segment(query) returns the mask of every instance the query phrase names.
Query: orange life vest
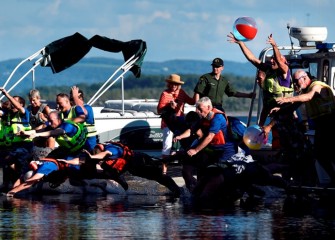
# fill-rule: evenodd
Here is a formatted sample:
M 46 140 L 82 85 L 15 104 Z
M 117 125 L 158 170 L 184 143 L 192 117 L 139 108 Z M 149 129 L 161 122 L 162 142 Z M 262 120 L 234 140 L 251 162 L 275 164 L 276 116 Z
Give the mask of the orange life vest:
M 226 143 L 224 135 L 224 134 L 221 129 L 219 132 L 215 134 L 215 135 L 210 143 L 212 145 L 222 145 Z M 201 123 L 202 126 L 206 132 L 208 132 L 211 122 L 213 118 L 209 119 L 203 119 Z M 222 114 L 225 118 L 227 122 L 227 127 L 229 126 L 228 119 L 225 114 L 225 113 L 215 108 L 213 108 L 212 111 L 215 114 Z
M 111 159 L 105 160 L 105 164 L 112 168 L 118 170 L 116 171 L 121 172 L 125 170 L 125 167 L 128 161 L 132 161 L 131 160 L 134 154 L 132 150 L 127 146 L 121 143 L 122 142 L 116 142 L 110 141 L 103 145 L 109 144 L 113 144 L 118 146 L 122 148 L 123 150 L 123 155 L 120 157 L 116 159 Z

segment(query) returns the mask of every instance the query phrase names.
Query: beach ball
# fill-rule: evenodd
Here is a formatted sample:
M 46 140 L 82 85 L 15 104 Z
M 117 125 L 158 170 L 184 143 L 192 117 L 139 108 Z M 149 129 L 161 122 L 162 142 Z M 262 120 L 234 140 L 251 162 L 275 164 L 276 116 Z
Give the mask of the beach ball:
M 243 140 L 246 146 L 250 148 L 249 149 L 253 150 L 257 150 L 261 148 L 266 142 L 267 140 L 264 134 L 262 129 L 257 125 L 251 125 L 253 126 L 249 126 L 245 131 L 243 135 Z
M 241 17 L 237 19 L 236 20 L 233 26 L 233 33 L 236 38 L 240 41 L 249 41 L 255 38 L 256 35 L 258 30 L 257 27 L 256 23 L 254 19 L 250 17 Z

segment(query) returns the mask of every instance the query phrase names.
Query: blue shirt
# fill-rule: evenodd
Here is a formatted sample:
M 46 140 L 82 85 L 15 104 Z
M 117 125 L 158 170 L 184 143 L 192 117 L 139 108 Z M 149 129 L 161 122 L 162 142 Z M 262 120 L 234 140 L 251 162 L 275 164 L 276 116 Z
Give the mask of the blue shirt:
M 86 104 L 84 104 L 84 106 L 87 111 L 86 117 L 85 118 L 85 122 L 88 124 L 94 124 L 95 122 L 93 109 L 90 105 Z M 88 151 L 92 152 L 97 143 L 97 137 L 95 136 L 90 136 L 92 137 L 87 137 L 86 144 L 85 142 L 85 147 Z
M 58 167 L 56 163 L 54 162 L 49 161 L 45 161 L 41 164 L 43 165 L 40 165 L 36 171 L 36 173 L 38 173 L 43 174 L 47 176 L 48 175 L 52 172 L 58 170 Z
M 65 121 L 64 120 L 58 128 L 60 128 L 64 130 L 67 136 L 72 137 L 76 134 L 78 130 L 77 126 L 76 126 L 73 124 L 69 123 Z M 57 138 L 56 139 L 57 141 Z
M 224 161 L 230 159 L 236 152 L 235 144 L 228 130 L 228 123 L 225 117 L 221 114 L 215 114 L 213 118 L 210 122 L 210 126 L 208 132 L 211 133 L 217 134 L 220 130 L 223 132 L 225 140 L 225 144 L 214 146 L 211 147 L 221 152 L 220 161 Z
M 86 119 L 85 118 L 86 123 L 90 124 L 94 124 L 95 123 L 94 116 L 93 108 L 89 105 L 88 104 L 84 104 L 85 109 L 87 110 Z

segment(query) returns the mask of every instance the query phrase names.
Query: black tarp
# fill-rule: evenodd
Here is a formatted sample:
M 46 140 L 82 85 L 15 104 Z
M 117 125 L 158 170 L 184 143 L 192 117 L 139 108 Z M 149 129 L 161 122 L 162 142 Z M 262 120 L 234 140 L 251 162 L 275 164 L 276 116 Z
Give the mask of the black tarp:
M 49 44 L 45 48 L 45 53 L 50 56 L 47 66 L 51 67 L 53 73 L 57 73 L 62 71 L 70 67 L 76 63 L 86 55 L 90 50 L 92 46 L 89 42 L 89 40 L 77 32 L 71 36 L 65 37 L 61 39 L 55 41 Z
M 106 51 L 115 53 L 122 52 L 125 62 L 129 59 L 134 55 L 138 58 L 131 68 L 130 71 L 138 78 L 141 74 L 141 67 L 145 55 L 147 50 L 146 43 L 142 40 L 138 39 L 125 42 L 97 35 L 95 35 L 89 40 L 78 32 L 72 35 L 55 41 L 49 44 L 45 48 L 45 54 L 49 55 L 47 63 L 45 66 L 51 67 L 53 73 L 57 73 L 62 71 L 70 67 L 75 64 L 87 54 L 93 46 L 94 47 Z
M 134 65 L 130 70 L 135 76 L 136 77 L 140 77 L 141 71 L 141 67 L 143 60 L 144 57 L 146 53 L 146 43 L 143 41 L 139 39 L 125 42 L 114 39 L 110 39 L 106 37 L 98 36 L 100 35 L 95 35 L 89 40 L 92 46 L 96 48 L 98 48 L 105 51 L 114 52 L 120 52 L 122 51 L 124 57 L 124 61 L 126 61 L 134 55 L 139 58 L 134 64 Z

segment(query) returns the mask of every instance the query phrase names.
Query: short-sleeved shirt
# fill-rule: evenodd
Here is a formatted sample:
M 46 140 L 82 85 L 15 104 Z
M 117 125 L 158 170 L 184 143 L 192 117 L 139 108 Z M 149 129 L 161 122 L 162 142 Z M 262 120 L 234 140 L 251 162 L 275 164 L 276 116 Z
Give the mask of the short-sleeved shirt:
M 200 98 L 206 96 L 210 98 L 212 102 L 213 106 L 221 106 L 223 102 L 223 97 L 225 93 L 228 97 L 234 96 L 236 92 L 236 91 L 229 81 L 225 79 L 221 74 L 220 78 L 217 81 L 213 73 L 208 73 L 201 76 L 197 84 L 194 89 L 194 92 L 199 94 Z
M 89 104 L 84 104 L 84 106 L 87 111 L 86 118 L 85 117 L 85 122 L 89 124 L 93 124 L 95 123 L 94 114 L 92 106 L 88 105 Z
M 54 162 L 48 161 L 46 161 L 40 166 L 39 167 L 36 171 L 36 173 L 38 173 L 43 174 L 47 176 L 48 175 L 52 172 L 58 170 L 58 167 L 56 163 Z

